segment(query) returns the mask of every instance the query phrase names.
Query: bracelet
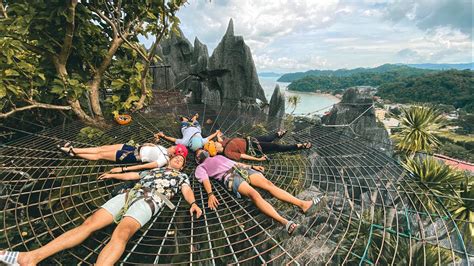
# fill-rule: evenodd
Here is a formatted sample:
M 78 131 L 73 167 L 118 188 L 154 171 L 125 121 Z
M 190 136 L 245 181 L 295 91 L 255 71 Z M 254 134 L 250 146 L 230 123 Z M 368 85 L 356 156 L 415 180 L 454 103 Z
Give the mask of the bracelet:
M 122 165 L 121 170 L 122 174 L 124 171 L 124 167 Z
M 213 192 L 212 191 L 208 193 L 209 198 L 211 195 L 214 196 L 215 196 Z
M 194 203 L 195 204 L 197 205 L 196 201 L 193 201 L 190 205 L 191 207 Z

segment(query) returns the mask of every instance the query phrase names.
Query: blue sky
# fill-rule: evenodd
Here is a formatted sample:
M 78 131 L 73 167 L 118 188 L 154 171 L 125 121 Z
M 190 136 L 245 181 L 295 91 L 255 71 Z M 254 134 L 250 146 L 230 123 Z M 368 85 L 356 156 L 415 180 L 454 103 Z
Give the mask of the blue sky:
M 387 63 L 464 63 L 473 61 L 473 20 L 472 16 L 473 6 L 471 0 L 314 0 L 211 0 L 190 0 L 187 5 L 178 12 L 184 34 L 192 42 L 196 36 L 207 45 L 211 54 L 225 33 L 230 17 L 234 20 L 235 34 L 243 36 L 246 43 L 251 49 L 258 72 L 273 71 L 279 72 L 300 71 L 312 69 L 330 69 L 364 67 L 372 67 Z

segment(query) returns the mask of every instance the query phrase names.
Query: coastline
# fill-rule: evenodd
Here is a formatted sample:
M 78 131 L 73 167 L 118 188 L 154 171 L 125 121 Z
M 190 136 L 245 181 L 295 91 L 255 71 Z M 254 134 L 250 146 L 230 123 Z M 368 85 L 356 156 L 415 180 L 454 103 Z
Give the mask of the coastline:
M 305 92 L 299 91 L 289 90 L 286 88 L 285 87 L 285 92 L 288 92 L 296 94 L 305 94 L 309 95 L 322 96 L 327 98 L 331 98 L 332 99 L 337 100 L 337 102 L 340 102 L 341 100 L 341 98 L 336 96 L 329 93 L 325 93 L 311 92 Z

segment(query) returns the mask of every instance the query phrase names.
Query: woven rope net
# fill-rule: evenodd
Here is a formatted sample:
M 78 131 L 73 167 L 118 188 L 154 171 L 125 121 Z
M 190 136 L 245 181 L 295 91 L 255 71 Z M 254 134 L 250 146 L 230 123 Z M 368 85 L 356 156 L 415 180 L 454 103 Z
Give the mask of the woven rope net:
M 301 198 L 327 194 L 328 204 L 316 217 L 305 217 L 292 205 L 280 202 L 264 191 L 259 191 L 283 216 L 307 226 L 304 235 L 289 237 L 282 226 L 264 215 L 248 200 L 236 198 L 217 182 L 213 182 L 217 197 L 221 203 L 216 212 L 207 208 L 207 195 L 201 185 L 192 177 L 192 186 L 197 202 L 203 208 L 203 216 L 197 220 L 189 216 L 188 205 L 180 195 L 171 200 L 178 207 L 173 210 L 164 208 L 139 230 L 129 242 L 119 262 L 127 264 L 266 264 L 346 264 L 427 264 L 469 263 L 473 258 L 473 249 L 462 229 L 469 225 L 466 220 L 454 218 L 440 199 L 422 184 L 413 180 L 398 163 L 382 151 L 369 147 L 363 138 L 346 136 L 343 128 L 334 128 L 308 123 L 296 127 L 287 125 L 289 132 L 281 141 L 291 143 L 312 141 L 313 149 L 291 153 L 272 154 L 270 162 L 258 163 L 266 168 L 265 176 L 277 186 Z M 199 113 L 204 135 L 219 129 L 229 137 L 264 134 L 276 130 L 267 117 L 230 106 L 214 108 L 204 105 L 175 104 L 167 107 L 157 106 L 133 115 L 133 122 L 125 126 L 116 125 L 105 131 L 93 130 L 78 122 L 33 133 L 3 126 L 5 130 L 12 130 L 24 136 L 13 141 L 3 144 L 0 149 L 1 210 L 0 215 L 0 248 L 23 251 L 31 250 L 44 245 L 59 235 L 81 223 L 111 197 L 111 191 L 121 183 L 113 180 L 97 180 L 100 174 L 114 167 L 124 165 L 103 161 L 91 161 L 65 156 L 53 147 L 70 140 L 75 147 L 89 147 L 121 143 L 144 143 L 153 141 L 153 133 L 163 131 L 168 135 L 179 136 L 177 116 Z M 93 263 L 110 238 L 115 224 L 95 233 L 79 246 L 60 252 L 42 263 Z M 190 158 L 184 171 L 191 176 L 196 165 Z M 169 146 L 166 142 L 161 141 L 160 145 Z

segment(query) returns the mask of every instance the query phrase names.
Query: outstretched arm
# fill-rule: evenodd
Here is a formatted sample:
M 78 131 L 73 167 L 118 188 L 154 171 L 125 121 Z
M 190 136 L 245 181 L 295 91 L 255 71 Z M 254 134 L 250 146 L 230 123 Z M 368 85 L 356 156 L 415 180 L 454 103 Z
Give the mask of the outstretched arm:
M 167 136 L 162 132 L 158 132 L 160 133 L 155 134 L 155 137 L 159 138 L 161 137 L 170 142 L 174 143 L 176 142 L 176 138 L 170 137 L 171 136 Z
M 236 166 L 239 167 L 246 169 L 253 169 L 258 171 L 263 172 L 265 168 L 263 166 L 249 165 L 242 163 L 236 163 Z
M 216 210 L 216 209 L 219 204 L 219 203 L 216 196 L 214 194 L 212 190 L 212 185 L 209 179 L 205 179 L 204 181 L 203 179 L 203 184 L 204 188 L 208 195 L 208 207 L 212 210 Z
M 181 190 L 185 200 L 191 205 L 190 210 L 190 215 L 193 216 L 194 211 L 196 214 L 196 218 L 198 218 L 201 216 L 202 212 L 202 211 L 196 203 L 193 191 L 192 190 L 189 185 L 183 185 Z
M 99 180 L 108 179 L 128 180 L 136 180 L 140 179 L 139 173 L 137 172 L 130 172 L 126 173 L 105 173 L 98 177 Z
M 240 158 L 243 159 L 257 161 L 265 161 L 266 159 L 266 157 L 264 156 L 260 157 L 260 158 L 245 154 L 240 154 Z
M 220 130 L 216 130 L 216 132 L 207 137 L 207 140 L 211 140 L 220 134 Z
M 151 169 L 159 167 L 157 162 L 155 160 L 154 162 L 150 162 L 145 164 L 131 166 L 119 167 L 112 168 L 109 172 L 112 173 L 121 173 L 129 171 L 135 171 L 145 169 Z

